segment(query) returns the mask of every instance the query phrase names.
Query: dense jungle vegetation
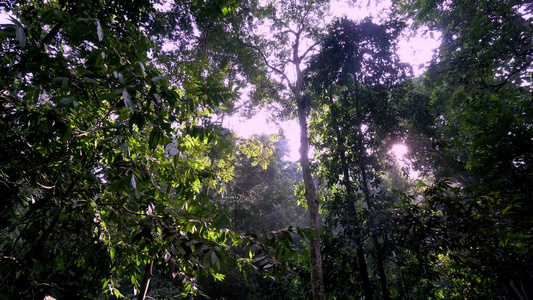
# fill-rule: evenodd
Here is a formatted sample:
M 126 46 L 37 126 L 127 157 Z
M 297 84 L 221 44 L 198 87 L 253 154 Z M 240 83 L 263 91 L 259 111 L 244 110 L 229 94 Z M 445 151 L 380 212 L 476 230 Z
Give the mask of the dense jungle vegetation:
M 321 0 L 149 0 L 127 1 L 99 0 L 1 0 L 0 8 L 12 18 L 0 27 L 0 299 L 183 299 L 518 299 L 533 299 L 533 3 L 521 0 L 393 0 L 389 14 L 379 20 L 328 16 L 330 1 Z M 259 108 L 266 108 L 273 120 L 297 119 L 301 134 L 299 162 L 286 161 L 287 143 L 280 134 L 242 138 L 225 127 L 224 119 L 237 114 L 253 115 Z M 398 58 L 398 41 L 415 30 L 440 33 L 441 44 L 423 75 L 414 77 L 412 67 Z M 402 161 L 390 153 L 394 144 L 405 144 L 409 151 Z

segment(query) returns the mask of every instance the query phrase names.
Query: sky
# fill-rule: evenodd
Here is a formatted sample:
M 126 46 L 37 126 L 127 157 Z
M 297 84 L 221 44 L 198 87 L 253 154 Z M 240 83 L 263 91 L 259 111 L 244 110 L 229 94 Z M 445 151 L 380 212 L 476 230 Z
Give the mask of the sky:
M 278 134 L 281 128 L 288 143 L 290 154 L 286 159 L 296 162 L 299 158 L 299 147 L 300 131 L 296 120 L 292 120 L 276 124 L 268 121 L 268 114 L 265 110 L 261 110 L 257 115 L 250 119 L 246 119 L 236 116 L 225 119 L 225 125 L 242 137 L 246 138 L 256 134 Z M 418 34 L 403 37 L 399 42 L 399 55 L 402 60 L 412 65 L 415 76 L 421 75 L 425 70 L 433 55 L 435 49 L 438 47 L 440 35 L 437 33 L 425 33 L 419 32 Z M 347 4 L 347 1 L 340 0 L 334 0 L 331 7 L 332 15 L 335 17 L 345 16 L 353 20 L 361 20 L 370 15 L 374 20 L 378 21 L 387 15 L 387 10 L 390 5 L 390 0 L 379 0 L 377 5 L 373 5 L 374 1 L 362 1 L 364 4 L 357 6 Z M 403 156 L 407 150 L 404 146 L 398 146 L 391 150 L 398 156 Z M 0 12 L 0 24 L 10 23 L 8 17 L 5 13 Z
M 0 10 L 0 24 L 6 24 L 10 23 L 9 18 L 9 16 L 7 14 Z
M 293 161 L 299 160 L 299 146 L 300 132 L 298 124 L 296 120 L 279 123 L 279 126 L 273 123 L 268 121 L 268 114 L 264 109 L 251 119 L 245 119 L 235 116 L 226 119 L 224 125 L 228 127 L 242 137 L 245 138 L 255 134 L 277 134 L 282 129 L 285 137 L 288 141 L 290 153 L 286 159 Z M 435 49 L 439 46 L 440 40 L 440 34 L 435 32 L 425 32 L 424 34 L 423 29 L 419 32 L 409 36 L 406 35 L 398 42 L 399 50 L 398 54 L 401 60 L 412 65 L 415 76 L 421 75 L 425 70 L 433 55 Z M 377 7 L 371 6 L 366 6 L 367 1 L 362 1 L 366 4 L 359 7 L 349 5 L 344 1 L 333 1 L 332 8 L 333 15 L 339 17 L 344 15 L 350 19 L 355 20 L 361 20 L 368 16 L 376 20 L 387 15 L 390 4 L 390 0 L 382 0 Z M 391 150 L 400 160 L 406 153 L 408 149 L 404 146 L 398 145 Z

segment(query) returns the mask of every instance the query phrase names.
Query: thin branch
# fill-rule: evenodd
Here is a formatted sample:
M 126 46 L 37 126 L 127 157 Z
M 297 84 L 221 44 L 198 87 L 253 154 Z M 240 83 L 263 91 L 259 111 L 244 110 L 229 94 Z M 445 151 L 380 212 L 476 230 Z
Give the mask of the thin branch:
M 447 171 L 451 173 L 455 179 L 465 186 L 465 187 L 469 185 L 469 182 L 460 176 L 452 167 L 444 157 L 438 150 L 434 149 L 435 150 L 431 150 L 431 152 L 436 153 L 439 158 L 443 164 Z
M 531 61 L 527 62 L 521 66 L 516 68 L 507 75 L 504 80 L 498 83 L 493 84 L 489 83 L 487 83 L 483 77 L 484 76 L 479 76 L 484 86 L 487 87 L 496 88 L 495 92 L 497 92 L 510 81 L 513 76 L 523 71 L 528 69 L 531 65 L 532 61 L 530 60 Z
M 296 32 L 293 31 L 287 23 L 276 17 L 275 12 L 274 10 L 272 17 L 272 21 L 273 19 L 274 23 L 278 23 L 282 25 L 282 27 L 288 28 L 286 29 L 292 32 L 291 33 L 295 34 Z
M 145 269 L 145 274 L 141 288 L 139 293 L 138 300 L 144 300 L 146 296 L 151 278 L 153 277 L 153 272 L 152 272 L 154 261 L 153 263 L 153 259 L 150 263 L 146 264 Z
M 285 34 L 290 33 L 296 36 L 297 34 L 297 32 L 296 32 L 287 26 L 288 29 L 284 31 L 280 32 L 280 34 Z
M 311 4 L 306 8 L 306 10 L 301 16 L 301 22 L 300 20 L 298 27 L 299 25 L 299 33 L 301 33 L 305 27 L 305 20 L 307 20 L 308 16 L 310 13 L 312 9 Z
M 126 204 L 128 203 L 124 203 L 122 207 L 128 212 L 131 214 L 135 215 L 139 215 L 143 216 L 146 215 L 142 213 L 138 213 L 131 210 L 126 207 Z
M 45 189 L 54 189 L 56 186 L 55 185 L 51 186 L 47 186 L 43 185 L 38 182 L 36 182 L 36 184 Z
M 47 286 L 58 289 L 71 293 L 72 293 L 78 297 L 85 299 L 91 299 L 74 291 L 64 288 L 54 284 L 44 283 L 35 283 L 39 286 Z
M 315 47 L 319 45 L 320 43 L 321 42 L 317 42 L 315 43 L 308 48 L 306 50 L 301 56 L 301 58 L 303 58 L 307 56 L 307 54 L 313 50 L 315 50 Z
M 236 32 L 235 31 L 237 41 L 243 45 L 252 49 L 253 49 L 259 53 L 263 61 L 268 68 L 282 76 L 284 80 L 286 80 L 290 88 L 292 89 L 292 84 L 290 80 L 286 74 L 282 71 L 269 63 L 268 59 L 259 46 L 253 45 L 245 42 L 240 38 L 238 33 Z

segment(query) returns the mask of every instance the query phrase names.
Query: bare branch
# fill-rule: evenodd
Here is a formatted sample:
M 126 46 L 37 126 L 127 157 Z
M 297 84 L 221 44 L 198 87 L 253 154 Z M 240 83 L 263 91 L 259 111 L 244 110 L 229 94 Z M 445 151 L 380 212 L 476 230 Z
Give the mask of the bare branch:
M 55 185 L 51 186 L 47 186 L 43 185 L 38 182 L 36 182 L 37 184 L 38 185 L 43 188 L 46 189 L 54 189 L 55 187 Z

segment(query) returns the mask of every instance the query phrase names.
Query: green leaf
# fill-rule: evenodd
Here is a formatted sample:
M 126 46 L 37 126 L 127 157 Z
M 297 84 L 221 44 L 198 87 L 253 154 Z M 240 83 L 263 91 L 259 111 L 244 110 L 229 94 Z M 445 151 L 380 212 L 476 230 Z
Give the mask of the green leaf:
M 203 266 L 206 267 L 211 266 L 212 264 L 212 253 L 214 253 L 213 250 L 209 250 L 204 256 L 203 261 Z
M 282 255 L 284 251 L 284 250 L 281 244 L 276 247 L 275 257 L 279 259 L 281 256 L 282 258 Z
M 133 175 L 131 177 L 131 186 L 135 189 L 137 189 L 137 184 L 136 177 L 137 176 Z
M 58 288 L 52 287 L 50 290 L 50 294 L 53 298 L 58 299 L 60 299 L 62 295 L 61 294 L 57 289 Z
M 227 227 L 230 225 L 230 221 L 229 217 L 225 214 L 219 214 L 213 221 L 213 227 L 216 229 Z
M 132 113 L 136 112 L 135 111 L 135 108 L 130 95 L 126 89 L 124 89 L 123 92 L 123 97 L 126 108 Z
M 110 253 L 109 251 L 110 254 L 111 262 L 114 262 L 115 256 L 115 249 L 112 247 L 110 247 L 109 249 Z
M 11 38 L 16 36 L 16 26 L 12 24 L 0 24 L 0 37 L 5 38 Z
M 162 136 L 162 133 L 160 127 L 153 127 L 149 137 L 149 149 L 152 150 L 156 149 Z
M 113 89 L 112 91 L 107 94 L 101 96 L 101 99 L 104 100 L 108 100 L 115 99 L 120 96 L 123 95 L 124 89 Z
M 74 102 L 75 100 L 75 96 L 66 96 L 68 97 L 63 97 L 59 99 L 59 104 L 64 105 L 66 105 Z
M 98 40 L 101 41 L 102 41 L 104 36 L 100 21 L 101 20 L 96 19 L 95 21 L 97 28 L 97 32 Z
M 163 80 L 167 79 L 166 78 L 165 76 L 156 76 L 152 78 L 151 79 L 152 82 L 157 82 Z
M 212 251 L 211 256 L 211 261 L 212 265 L 216 265 L 218 270 L 220 270 L 220 261 L 215 251 Z
M 33 270 L 38 273 L 43 271 L 44 268 L 42 262 L 38 260 L 33 259 Z
M 114 182 L 109 188 L 110 191 L 117 191 L 121 190 L 126 186 L 131 183 L 132 177 L 131 175 L 127 175 Z
M 68 125 L 65 129 L 62 139 L 67 141 L 72 139 L 72 128 L 69 126 Z

